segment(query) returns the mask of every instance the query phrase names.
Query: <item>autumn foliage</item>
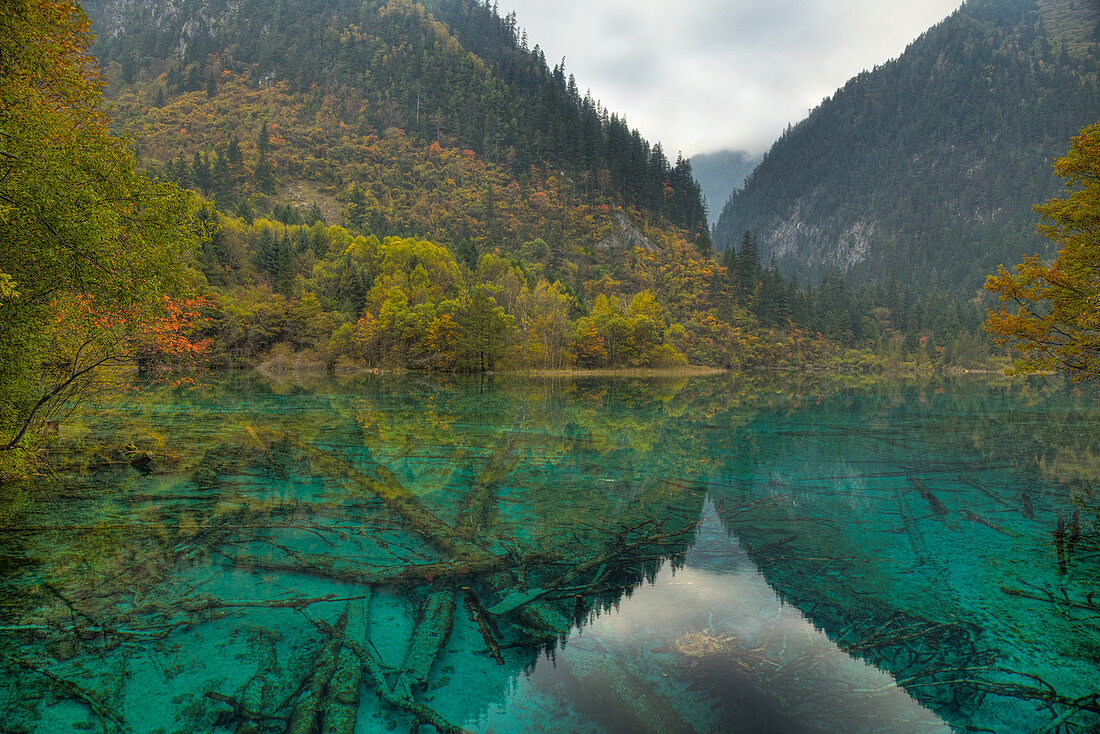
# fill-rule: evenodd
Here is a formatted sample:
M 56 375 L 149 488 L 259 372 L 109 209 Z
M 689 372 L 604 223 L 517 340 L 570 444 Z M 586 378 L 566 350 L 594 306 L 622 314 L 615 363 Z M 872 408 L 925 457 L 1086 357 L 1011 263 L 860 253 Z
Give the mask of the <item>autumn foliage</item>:
M 36 426 L 62 412 L 102 374 L 103 368 L 133 357 L 134 336 L 159 323 L 161 331 L 148 337 L 146 344 L 168 344 L 172 330 L 185 327 L 183 314 L 164 295 L 182 289 L 189 274 L 183 266 L 199 235 L 189 198 L 172 185 L 157 183 L 136 173 L 136 162 L 126 143 L 110 134 L 103 110 L 100 79 L 87 49 L 91 39 L 88 21 L 77 4 L 55 0 L 11 0 L 0 14 L 0 242 L 3 248 L 0 270 L 0 385 L 0 464 L 20 463 L 12 457 L 32 445 Z
M 998 296 L 1003 305 L 988 317 L 987 328 L 1001 344 L 1010 346 L 1020 354 L 1014 369 L 1021 373 L 1045 370 L 1063 370 L 1075 379 L 1095 379 L 1100 377 L 1100 279 L 1097 275 L 1100 264 L 1100 126 L 1099 122 L 1086 128 L 1074 139 L 1071 151 L 1054 165 L 1055 173 L 1066 179 L 1067 197 L 1051 200 L 1037 208 L 1044 218 L 1039 230 L 1061 247 L 1053 262 L 1045 263 L 1037 256 L 1028 257 L 1011 271 L 1003 267 L 987 280 L 986 288 Z

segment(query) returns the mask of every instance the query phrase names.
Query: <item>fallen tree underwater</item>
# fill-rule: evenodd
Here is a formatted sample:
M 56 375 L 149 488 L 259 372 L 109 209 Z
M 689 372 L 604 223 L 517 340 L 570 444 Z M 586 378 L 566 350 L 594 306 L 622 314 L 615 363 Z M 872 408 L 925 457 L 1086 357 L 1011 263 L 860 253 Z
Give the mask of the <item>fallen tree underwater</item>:
M 351 463 L 335 453 L 272 430 L 249 427 L 246 433 L 262 447 L 255 460 L 264 463 L 278 462 L 275 443 L 302 458 L 330 485 L 343 486 L 349 501 L 343 513 L 334 514 L 302 501 L 238 499 L 237 508 L 213 512 L 200 522 L 160 528 L 160 547 L 136 562 L 135 550 L 119 549 L 91 594 L 87 578 L 56 590 L 53 612 L 36 623 L 0 626 L 0 635 L 21 637 L 24 648 L 65 645 L 75 651 L 157 642 L 246 610 L 300 615 L 321 636 L 304 674 L 283 700 L 265 708 L 235 690 L 206 690 L 203 695 L 217 710 L 217 721 L 240 732 L 353 733 L 363 691 L 371 691 L 388 711 L 448 734 L 463 731 L 419 698 L 450 638 L 460 600 L 494 664 L 527 665 L 541 650 L 550 648 L 592 612 L 605 606 L 690 545 L 699 520 L 695 505 L 681 516 L 653 511 L 653 504 L 668 495 L 666 485 L 654 482 L 626 515 L 613 521 L 591 516 L 571 534 L 552 539 L 538 534 L 526 541 L 515 540 L 516 528 L 498 520 L 499 487 L 520 461 L 506 436 L 458 502 L 457 515 L 449 521 L 426 507 L 394 474 L 378 463 Z M 283 598 L 232 599 L 197 592 L 204 582 L 186 583 L 177 578 L 180 569 L 205 565 L 247 573 L 300 575 L 353 585 L 361 591 Z M 400 666 L 386 666 L 370 635 L 372 600 L 380 593 L 404 595 L 419 610 Z M 129 731 L 122 715 L 103 696 L 52 671 L 46 661 L 5 655 L 1 661 L 50 683 L 52 697 L 83 702 L 97 718 L 103 731 Z M 320 553 L 295 547 L 281 535 L 310 536 L 332 547 Z M 323 610 L 338 603 L 344 605 L 337 620 Z
M 93 714 L 104 732 L 132 730 L 117 687 L 81 677 L 78 655 L 107 656 L 120 649 L 141 650 L 160 643 L 188 644 L 185 635 L 261 613 L 299 630 L 300 654 L 279 668 L 259 669 L 253 680 L 195 690 L 207 724 L 245 734 L 351 733 L 365 709 L 389 716 L 387 729 L 463 731 L 430 696 L 451 645 L 465 645 L 489 666 L 525 668 L 593 614 L 615 603 L 670 559 L 675 568 L 701 525 L 705 487 L 678 479 L 643 479 L 633 486 L 630 501 L 600 513 L 558 518 L 540 524 L 508 494 L 522 463 L 519 444 L 506 432 L 492 449 L 456 472 L 447 496 L 424 496 L 380 460 L 255 426 L 242 431 L 256 446 L 248 470 L 286 482 L 288 464 L 299 463 L 324 491 L 311 500 L 277 495 L 263 499 L 228 491 L 211 500 L 189 499 L 191 510 L 157 508 L 131 547 L 119 547 L 96 575 L 37 589 L 54 600 L 37 619 L 0 627 L 0 635 L 19 642 L 0 662 L 44 696 L 79 704 Z M 1039 681 L 990 680 L 995 668 L 966 624 L 872 612 L 852 620 L 833 636 L 852 654 L 891 662 L 902 684 L 928 699 L 947 699 L 946 706 L 973 707 L 986 695 L 1011 697 L 1049 708 L 1054 731 L 1096 711 L 1096 698 L 1065 696 Z M 743 683 L 778 709 L 814 661 L 788 660 L 709 635 L 718 642 L 712 653 L 692 659 L 702 685 Z M 912 537 L 916 556 L 936 561 L 914 530 L 918 522 L 952 527 L 1005 533 L 984 515 L 956 508 L 950 495 L 910 477 L 901 495 L 914 501 L 901 507 L 901 531 Z M 797 523 L 750 547 L 759 568 L 814 560 L 820 571 L 842 559 L 800 557 Z M 210 593 L 204 587 L 211 577 L 226 574 L 303 585 L 291 595 Z M 797 488 L 782 486 L 783 492 L 754 502 L 717 502 L 715 514 L 730 525 L 757 511 L 775 509 L 797 496 Z M 400 600 L 407 622 L 379 639 L 395 600 Z M 1079 612 L 1095 610 L 1091 598 L 1073 600 Z M 255 688 L 277 677 L 280 684 L 257 696 Z M 1004 591 L 1046 603 L 1047 594 Z M 926 647 L 955 651 L 946 658 L 929 655 Z M 203 475 L 206 486 L 218 487 L 219 477 Z M 829 611 L 834 619 L 846 619 L 847 609 Z M 813 607 L 808 595 L 798 606 Z

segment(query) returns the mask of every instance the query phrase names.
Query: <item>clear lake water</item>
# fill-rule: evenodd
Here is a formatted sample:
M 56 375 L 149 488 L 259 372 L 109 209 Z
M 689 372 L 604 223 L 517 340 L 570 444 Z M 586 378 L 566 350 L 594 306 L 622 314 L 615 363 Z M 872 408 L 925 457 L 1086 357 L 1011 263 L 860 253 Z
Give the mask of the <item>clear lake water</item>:
M 49 475 L 0 485 L 0 732 L 504 732 L 1100 732 L 1100 467 L 1099 392 L 1051 378 L 826 381 L 805 376 L 781 382 L 746 377 L 590 378 L 375 376 L 344 379 L 209 375 L 192 385 L 154 386 L 94 399 L 62 428 Z

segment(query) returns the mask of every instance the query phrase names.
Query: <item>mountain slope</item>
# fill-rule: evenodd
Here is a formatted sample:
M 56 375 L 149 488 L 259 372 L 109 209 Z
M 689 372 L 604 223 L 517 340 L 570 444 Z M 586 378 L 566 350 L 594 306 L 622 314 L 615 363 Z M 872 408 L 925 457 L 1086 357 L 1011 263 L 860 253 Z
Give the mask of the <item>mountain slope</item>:
M 88 5 L 99 40 L 94 50 L 103 61 L 119 104 L 116 114 L 128 133 L 145 146 L 150 132 L 161 135 L 166 145 L 145 152 L 155 157 L 173 145 L 182 155 L 211 154 L 230 145 L 232 136 L 209 135 L 197 142 L 190 128 L 156 127 L 156 109 L 195 94 L 183 104 L 185 114 L 198 105 L 216 124 L 243 95 L 280 91 L 284 107 L 297 107 L 302 135 L 319 128 L 300 156 L 327 161 L 345 158 L 340 132 L 364 137 L 396 128 L 415 140 L 473 151 L 524 183 L 534 168 L 567 179 L 585 201 L 633 206 L 668 220 L 706 250 L 710 245 L 699 188 L 686 161 L 668 162 L 659 144 L 649 144 L 621 118 L 580 93 L 561 63 L 550 70 L 539 48 L 529 49 L 513 15 L 501 19 L 494 9 L 469 0 L 435 0 L 424 5 L 405 0 L 190 0 L 157 2 L 109 0 Z M 266 114 L 256 114 L 249 129 L 231 131 L 244 141 L 259 136 Z M 318 180 L 342 188 L 346 199 L 353 180 Z M 261 169 L 260 189 L 277 187 Z M 263 112 L 274 109 L 269 98 Z
M 898 59 L 856 77 L 779 140 L 740 191 L 732 195 L 714 231 L 718 249 L 735 247 L 746 228 L 755 232 L 763 257 L 774 256 L 785 271 L 813 279 L 832 266 L 847 271 L 856 282 L 884 282 L 894 274 L 903 285 L 932 286 L 972 293 L 999 264 L 1018 262 L 1025 253 L 1045 252 L 1045 241 L 1035 233 L 1032 206 L 1059 192 L 1049 164 L 1065 152 L 1075 131 L 1100 117 L 1100 8 L 1089 0 L 973 0 L 915 42 Z
M 551 69 L 509 18 L 474 0 L 434 0 L 423 6 L 404 0 L 107 0 L 90 6 L 115 127 L 132 140 L 150 170 L 200 192 L 207 235 L 194 262 L 212 365 L 361 369 L 369 367 L 472 371 L 514 368 L 791 364 L 842 354 L 834 343 L 786 336 L 782 322 L 763 322 L 731 297 L 727 272 L 712 259 L 701 195 L 687 160 L 667 161 L 663 152 L 587 96 L 582 99 L 562 63 Z

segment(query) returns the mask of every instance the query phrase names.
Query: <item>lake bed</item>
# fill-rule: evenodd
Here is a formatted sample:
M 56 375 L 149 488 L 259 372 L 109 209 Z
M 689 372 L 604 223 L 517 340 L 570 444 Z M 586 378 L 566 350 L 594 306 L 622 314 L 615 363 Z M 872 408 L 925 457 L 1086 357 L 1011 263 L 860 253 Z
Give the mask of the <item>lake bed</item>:
M 1053 379 L 964 378 L 855 382 L 773 381 L 728 375 L 570 378 L 384 376 L 293 382 L 243 373 L 99 398 L 63 429 L 55 476 L 7 485 L 0 519 L 1 707 L 7 731 L 258 732 L 464 730 L 479 732 L 948 731 L 1090 731 L 1099 726 L 1100 608 L 1093 600 L 1099 566 L 1097 394 Z

